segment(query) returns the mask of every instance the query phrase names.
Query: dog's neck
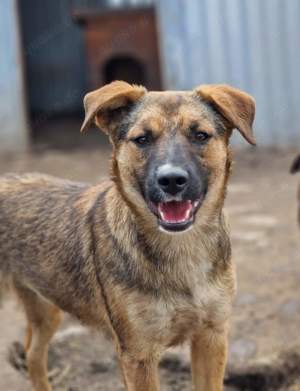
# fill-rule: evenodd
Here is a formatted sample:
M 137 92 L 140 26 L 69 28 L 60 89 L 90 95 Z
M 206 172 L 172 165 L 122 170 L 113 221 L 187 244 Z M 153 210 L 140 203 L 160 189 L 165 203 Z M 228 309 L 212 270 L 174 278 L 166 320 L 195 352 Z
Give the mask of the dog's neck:
M 95 216 L 94 220 L 100 232 L 105 225 L 106 238 L 113 240 L 116 251 L 115 257 L 110 262 L 115 263 L 112 269 L 116 271 L 116 279 L 120 275 L 126 274 L 126 278 L 133 284 L 137 284 L 146 292 L 160 292 L 170 294 L 170 291 L 189 296 L 197 280 L 199 283 L 199 278 L 207 281 L 214 276 L 218 275 L 218 271 L 229 265 L 228 261 L 230 257 L 230 244 L 222 213 L 215 213 L 209 224 L 196 225 L 188 232 L 176 235 L 172 235 L 159 231 L 155 216 L 148 215 L 142 216 L 132 210 L 130 205 L 126 202 L 114 182 L 110 182 L 102 196 L 103 202 L 99 203 L 94 209 Z M 117 272 L 120 268 L 122 273 Z

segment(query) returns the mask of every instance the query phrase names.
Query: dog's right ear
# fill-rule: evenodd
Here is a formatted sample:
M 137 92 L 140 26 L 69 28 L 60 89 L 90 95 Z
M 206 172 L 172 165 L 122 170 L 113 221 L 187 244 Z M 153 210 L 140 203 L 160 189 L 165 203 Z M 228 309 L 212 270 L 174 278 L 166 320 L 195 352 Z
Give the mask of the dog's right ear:
M 146 89 L 143 86 L 131 85 L 123 81 L 115 81 L 85 95 L 84 99 L 85 119 L 81 128 L 81 132 L 85 131 L 90 127 L 93 122 L 103 131 L 108 134 L 116 128 L 122 117 L 127 114 L 131 105 L 139 99 L 146 93 Z
M 299 154 L 294 161 L 290 169 L 290 172 L 293 174 L 297 173 L 295 172 L 300 172 L 300 154 Z

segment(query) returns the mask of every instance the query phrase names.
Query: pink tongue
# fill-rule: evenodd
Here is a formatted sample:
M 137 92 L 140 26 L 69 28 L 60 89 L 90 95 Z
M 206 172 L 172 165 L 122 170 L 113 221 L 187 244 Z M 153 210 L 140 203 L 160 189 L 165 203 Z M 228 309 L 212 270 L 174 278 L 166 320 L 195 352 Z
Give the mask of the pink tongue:
M 187 221 L 190 218 L 192 209 L 192 202 L 190 201 L 179 201 L 181 202 L 174 201 L 170 201 L 172 202 L 159 203 L 158 205 L 158 209 L 160 216 L 161 219 L 166 222 L 171 223 L 178 223 Z

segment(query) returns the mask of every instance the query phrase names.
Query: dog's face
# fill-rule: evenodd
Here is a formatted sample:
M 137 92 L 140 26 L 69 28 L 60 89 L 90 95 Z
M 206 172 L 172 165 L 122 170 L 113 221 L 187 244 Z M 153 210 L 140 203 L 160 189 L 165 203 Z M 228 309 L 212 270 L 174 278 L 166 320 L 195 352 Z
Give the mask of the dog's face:
M 115 82 L 89 94 L 85 97 L 86 117 L 82 130 L 86 129 L 90 122 L 95 120 L 97 125 L 108 134 L 114 147 L 114 175 L 121 183 L 123 193 L 132 204 L 139 204 L 139 209 L 154 215 L 160 229 L 170 232 L 186 231 L 195 222 L 198 211 L 208 198 L 212 204 L 214 199 L 222 198 L 229 167 L 227 146 L 229 137 L 233 128 L 237 127 L 248 141 L 254 145 L 254 139 L 251 129 L 255 108 L 253 99 L 246 94 L 227 86 L 203 86 L 191 92 L 147 92 L 143 87 L 131 86 L 123 82 Z

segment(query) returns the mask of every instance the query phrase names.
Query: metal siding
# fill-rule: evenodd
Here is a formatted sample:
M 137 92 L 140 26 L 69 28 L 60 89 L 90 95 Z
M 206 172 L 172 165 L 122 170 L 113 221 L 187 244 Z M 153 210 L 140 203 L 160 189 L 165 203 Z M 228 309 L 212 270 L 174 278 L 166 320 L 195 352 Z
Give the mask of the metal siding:
M 59 0 L 46 0 L 42 1 L 36 0 L 22 0 L 20 5 L 23 33 L 23 42 L 29 100 L 31 110 L 35 112 L 46 112 L 50 114 L 79 110 L 82 108 L 82 97 L 84 93 L 86 77 L 84 43 L 81 28 L 72 19 L 69 1 Z
M 71 0 L 71 4 L 73 8 L 84 10 L 89 9 L 89 10 L 98 9 L 103 9 L 103 7 L 125 7 L 130 6 L 135 7 L 144 6 L 148 6 L 153 4 L 154 0 Z
M 49 115 L 76 111 L 82 109 L 82 100 L 87 84 L 87 74 L 85 46 L 82 28 L 72 18 L 72 10 L 83 11 L 98 11 L 106 7 L 131 7 L 151 5 L 152 0 L 73 0 L 69 1 L 63 0 L 21 0 L 20 4 L 22 20 L 25 62 L 27 66 L 26 71 L 30 109 L 34 112 L 45 112 Z
M 1 125 L 0 132 L 0 151 L 15 151 L 26 150 L 28 143 L 28 130 L 26 114 L 26 106 L 24 96 L 23 67 L 21 52 L 19 22 L 17 4 L 17 0 L 2 0 L 0 4 L 0 99 L 1 103 L 0 108 L 0 121 Z
M 202 83 L 228 83 L 247 91 L 255 97 L 257 102 L 257 113 L 255 127 L 259 145 L 278 145 L 300 141 L 300 111 L 298 107 L 300 83 L 300 53 L 298 49 L 300 36 L 300 4 L 299 0 L 182 0 L 156 0 L 158 14 L 165 87 L 173 89 L 188 89 Z

